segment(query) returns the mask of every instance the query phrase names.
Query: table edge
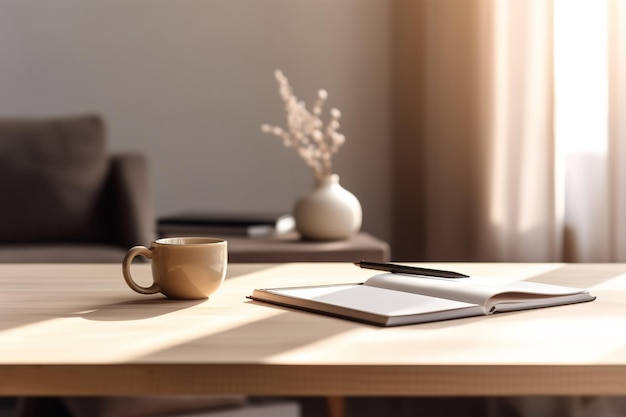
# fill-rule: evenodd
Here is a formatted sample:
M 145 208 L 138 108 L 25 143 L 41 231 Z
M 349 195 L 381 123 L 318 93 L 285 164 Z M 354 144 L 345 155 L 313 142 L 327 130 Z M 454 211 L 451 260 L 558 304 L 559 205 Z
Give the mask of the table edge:
M 55 365 L 27 364 L 22 365 L 0 365 L 0 395 L 150 395 L 181 394 L 192 395 L 209 394 L 284 395 L 330 395 L 353 396 L 378 395 L 409 396 L 510 396 L 533 395 L 626 395 L 626 365 L 411 365 L 293 365 L 271 364 L 115 364 Z

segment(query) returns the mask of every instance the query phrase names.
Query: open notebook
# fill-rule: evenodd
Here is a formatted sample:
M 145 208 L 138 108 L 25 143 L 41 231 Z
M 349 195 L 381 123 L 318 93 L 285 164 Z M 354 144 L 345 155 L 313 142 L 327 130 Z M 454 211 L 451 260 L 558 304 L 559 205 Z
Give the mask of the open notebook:
M 474 278 L 454 279 L 427 277 L 406 274 L 384 273 L 372 277 L 363 283 L 267 289 L 255 289 L 249 298 L 255 300 L 336 316 L 383 326 L 392 326 L 427 322 L 491 314 L 499 312 L 522 310 L 590 301 L 595 299 L 587 290 L 532 282 L 520 281 L 498 285 Z

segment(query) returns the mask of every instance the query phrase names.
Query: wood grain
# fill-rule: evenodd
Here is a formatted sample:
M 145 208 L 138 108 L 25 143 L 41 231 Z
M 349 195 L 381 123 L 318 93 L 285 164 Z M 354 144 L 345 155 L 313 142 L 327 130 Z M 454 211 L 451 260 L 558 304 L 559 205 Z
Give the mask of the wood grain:
M 374 273 L 346 263 L 298 263 L 290 264 L 231 264 L 226 282 L 214 296 L 205 301 L 171 301 L 159 295 L 142 297 L 125 286 L 119 265 L 3 265 L 0 269 L 0 395 L 94 395 L 186 394 L 321 395 L 626 395 L 626 303 L 626 264 L 414 264 L 491 277 L 500 281 L 522 279 L 588 288 L 598 299 L 593 302 L 552 308 L 392 328 L 380 328 L 339 319 L 266 305 L 246 299 L 254 288 L 362 281 Z M 134 265 L 134 275 L 149 280 L 149 265 Z

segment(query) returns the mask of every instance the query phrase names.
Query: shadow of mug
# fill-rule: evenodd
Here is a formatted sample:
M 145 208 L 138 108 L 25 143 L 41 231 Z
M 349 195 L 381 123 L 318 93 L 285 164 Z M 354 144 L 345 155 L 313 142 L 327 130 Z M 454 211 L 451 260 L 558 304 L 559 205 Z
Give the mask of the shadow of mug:
M 128 300 L 123 302 L 101 305 L 68 315 L 74 317 L 80 317 L 87 320 L 98 321 L 131 321 L 148 319 L 172 313 L 192 307 L 205 301 L 203 300 L 172 300 L 161 298 L 149 298 L 145 299 Z

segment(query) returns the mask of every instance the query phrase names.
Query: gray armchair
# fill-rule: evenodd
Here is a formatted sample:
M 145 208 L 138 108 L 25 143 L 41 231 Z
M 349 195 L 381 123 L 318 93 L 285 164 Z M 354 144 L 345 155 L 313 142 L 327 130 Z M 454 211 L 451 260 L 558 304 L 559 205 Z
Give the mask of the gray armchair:
M 52 119 L 22 119 L 0 120 L 0 262 L 120 262 L 129 247 L 139 244 L 147 244 L 155 237 L 155 220 L 146 159 L 142 154 L 123 154 L 111 155 L 107 154 L 104 124 L 98 116 L 78 116 Z

